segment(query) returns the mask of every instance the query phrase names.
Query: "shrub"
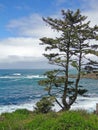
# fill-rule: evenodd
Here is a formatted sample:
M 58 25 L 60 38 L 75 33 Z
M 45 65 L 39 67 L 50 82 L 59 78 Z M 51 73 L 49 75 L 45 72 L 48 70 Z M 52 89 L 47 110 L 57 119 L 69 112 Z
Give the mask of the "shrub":
M 52 111 L 52 106 L 55 106 L 53 104 L 53 100 L 51 98 L 47 97 L 43 97 L 40 101 L 36 103 L 36 107 L 34 108 L 36 113 L 47 113 L 51 111 Z

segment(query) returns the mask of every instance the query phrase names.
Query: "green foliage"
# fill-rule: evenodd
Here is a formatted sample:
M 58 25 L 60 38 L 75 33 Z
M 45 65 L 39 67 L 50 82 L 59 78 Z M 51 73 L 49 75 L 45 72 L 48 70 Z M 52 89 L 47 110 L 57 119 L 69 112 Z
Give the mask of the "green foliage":
M 31 112 L 25 109 L 22 110 L 16 110 L 15 112 L 11 113 L 5 113 L 0 116 L 0 130 L 24 130 L 24 126 L 26 122 L 27 124 L 28 120 L 30 121 L 33 117 Z
M 79 67 L 78 66 L 77 61 L 72 61 L 71 66 L 72 64 L 72 67 L 76 68 L 78 70 Z
M 53 99 L 48 97 L 43 97 L 41 100 L 36 103 L 35 112 L 38 113 L 47 113 L 51 111 L 52 111 L 53 101 Z
M 98 26 L 90 27 L 90 21 L 86 22 L 87 17 L 82 15 L 81 14 L 80 10 L 79 9 L 74 12 L 70 10 L 67 10 L 66 13 L 63 9 L 62 12 L 62 18 L 60 19 L 55 19 L 48 17 L 43 19 L 50 27 L 56 31 L 60 32 L 61 35 L 58 37 L 54 38 L 50 38 L 44 37 L 40 39 L 42 41 L 41 45 L 45 45 L 45 49 L 46 53 L 44 55 L 49 61 L 50 64 L 56 65 L 62 69 L 56 70 L 54 70 L 46 72 L 47 79 L 46 77 L 46 79 L 39 82 L 39 84 L 45 86 L 45 90 L 47 90 L 49 95 L 55 97 L 56 102 L 60 105 L 63 110 L 69 110 L 72 104 L 76 101 L 78 94 L 82 95 L 87 91 L 84 89 L 80 89 L 79 86 L 80 76 L 82 71 L 82 67 L 84 64 L 85 59 L 87 60 L 86 54 L 91 53 L 91 54 L 95 54 L 97 57 L 98 52 L 91 49 L 89 42 L 91 40 L 97 39 L 97 36 Z M 70 69 L 70 65 L 74 67 L 73 68 L 77 69 L 77 74 L 75 79 L 70 79 L 69 73 Z M 61 97 L 62 103 L 57 100 L 59 94 Z M 96 46 L 92 46 L 94 49 L 95 47 Z M 47 52 L 48 50 L 48 54 Z
M 13 113 L 8 113 L 0 115 L 0 130 L 98 130 L 98 116 L 93 114 L 88 114 L 86 111 L 82 110 L 74 111 L 62 112 L 56 113 L 54 112 L 46 114 L 35 114 L 35 113 L 24 110 L 20 110 Z

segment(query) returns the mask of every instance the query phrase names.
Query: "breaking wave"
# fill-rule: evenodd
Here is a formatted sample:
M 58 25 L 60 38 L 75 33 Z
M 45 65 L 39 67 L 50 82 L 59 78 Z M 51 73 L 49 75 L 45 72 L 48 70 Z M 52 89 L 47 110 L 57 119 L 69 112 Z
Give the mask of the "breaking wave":
M 8 75 L 0 76 L 0 79 L 30 79 L 39 78 L 37 79 L 42 78 L 47 78 L 43 75 L 23 75 L 19 73 L 15 73 L 11 75 Z
M 86 110 L 89 112 L 94 112 L 96 108 L 96 104 L 98 101 L 98 97 L 91 98 L 83 97 L 78 97 L 77 102 L 78 103 L 74 103 L 71 108 L 71 110 L 75 110 L 79 109 Z M 13 105 L 14 104 L 10 105 L 1 105 L 0 108 L 0 115 L 2 113 L 9 112 L 9 113 L 14 111 L 18 109 L 26 109 L 32 111 L 34 110 L 35 105 L 38 100 L 37 98 L 36 100 L 32 100 L 32 101 L 26 103 Z M 53 109 L 53 110 L 58 111 L 61 109 L 55 102 Z

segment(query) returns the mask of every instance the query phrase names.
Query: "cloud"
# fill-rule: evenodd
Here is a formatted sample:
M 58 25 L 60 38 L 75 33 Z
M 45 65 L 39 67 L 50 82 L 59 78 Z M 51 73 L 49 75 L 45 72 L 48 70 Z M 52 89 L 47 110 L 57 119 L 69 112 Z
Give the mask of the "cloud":
M 16 19 L 10 21 L 7 26 L 7 30 L 8 28 L 11 32 L 12 31 L 20 36 L 26 36 L 39 38 L 47 36 L 50 37 L 54 37 L 58 35 L 58 33 L 53 31 L 48 25 L 47 27 L 44 21 L 43 21 L 41 16 L 37 14 L 33 14 L 27 17 L 24 17 L 17 20 L 14 20 Z
M 98 11 L 94 10 L 92 11 L 87 11 L 83 13 L 86 17 L 87 15 L 87 20 L 91 22 L 90 23 L 91 26 L 98 25 L 98 12 L 97 14 Z
M 32 61 L 41 59 L 43 58 L 42 54 L 44 53 L 44 47 L 40 46 L 39 43 L 41 41 L 37 40 L 39 39 L 29 38 L 20 37 L 22 38 L 17 37 L 19 38 L 8 38 L 0 41 L 0 62 L 10 62 L 25 61 L 29 61 L 33 60 Z
M 11 37 L 1 40 L 0 41 L 0 63 L 5 63 L 9 64 L 14 63 L 12 64 L 17 63 L 16 65 L 20 65 L 18 64 L 21 63 L 21 66 L 27 63 L 28 61 L 28 64 L 34 62 L 34 61 L 40 65 L 40 64 L 42 60 L 43 62 L 44 58 L 42 55 L 44 52 L 44 47 L 39 45 L 40 41 L 39 39 L 42 37 L 50 37 L 55 38 L 53 37 L 59 36 L 58 33 L 53 30 L 48 26 L 46 26 L 46 23 L 42 21 L 42 16 L 41 16 L 38 14 L 33 14 L 26 17 L 24 17 L 17 19 L 10 20 L 6 27 L 7 27 L 8 30 L 17 35 L 17 37 Z M 88 16 L 88 20 L 92 21 L 91 22 L 91 26 L 92 26 L 98 23 L 98 16 L 97 14 L 98 10 L 95 3 L 93 4 L 92 3 L 93 0 L 89 0 L 88 7 L 87 4 L 84 4 L 88 2 L 87 0 L 82 0 L 84 3 L 81 5 L 84 5 L 84 8 L 87 6 L 87 9 L 89 7 L 92 9 L 82 10 L 82 14 Z M 54 14 L 51 16 L 56 16 L 59 18 L 60 18 L 59 14 L 57 15 L 58 14 L 54 15 Z M 66 1 L 62 0 L 58 0 L 58 2 L 60 2 L 62 3 Z M 95 2 L 95 0 L 93 1 Z M 38 62 L 39 60 L 40 62 Z M 35 65 L 34 63 L 33 65 Z
M 38 44 L 41 42 L 39 39 L 46 36 L 47 37 L 54 37 L 58 36 L 58 32 L 54 31 L 48 26 L 47 27 L 45 21 L 44 23 L 41 16 L 37 14 L 32 14 L 32 15 L 18 19 L 11 20 L 6 27 L 7 27 L 8 30 L 14 32 L 12 33 L 16 33 L 17 37 L 11 37 L 4 39 L 0 41 L 0 62 L 3 63 L 7 62 L 5 63 L 26 62 L 24 63 L 29 62 L 31 63 L 31 61 L 34 62 L 41 61 L 40 63 L 44 60 L 45 60 L 44 56 L 42 55 L 44 52 L 44 47 Z
M 90 11 L 98 9 L 98 0 L 89 0 L 89 3 L 88 0 L 82 0 L 83 2 L 83 4 L 87 10 L 92 10 Z
M 98 6 L 98 0 L 89 0 L 89 3 L 88 0 L 83 0 L 84 2 L 84 6 L 86 9 L 87 10 L 82 10 L 83 15 L 87 16 L 87 20 L 90 20 L 92 22 L 90 24 L 91 26 L 98 25 L 98 9 L 97 4 Z
M 10 69 L 40 69 L 38 68 L 43 69 L 56 68 L 56 66 L 50 65 L 48 64 L 47 60 L 40 60 L 38 61 L 27 61 L 29 62 L 25 61 L 21 61 L 13 62 L 14 63 L 10 62 L 6 63 L 7 62 L 0 63 L 0 68 L 5 69 L 5 68 Z

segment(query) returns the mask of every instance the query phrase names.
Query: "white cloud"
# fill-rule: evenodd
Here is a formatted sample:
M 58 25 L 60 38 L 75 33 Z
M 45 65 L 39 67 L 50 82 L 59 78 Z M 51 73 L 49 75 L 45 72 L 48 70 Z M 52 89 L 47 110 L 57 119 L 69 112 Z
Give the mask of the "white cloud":
M 28 17 L 24 17 L 19 19 L 13 20 L 12 20 L 8 23 L 7 28 L 8 29 L 14 33 L 16 33 L 18 37 L 12 37 L 5 39 L 1 40 L 0 43 L 0 62 L 10 62 L 27 61 L 37 61 L 44 58 L 44 56 L 42 55 L 44 52 L 44 47 L 38 44 L 41 42 L 39 39 L 46 36 L 47 37 L 54 37 L 58 36 L 58 33 L 54 31 L 48 26 L 47 27 L 45 21 L 44 23 L 41 16 L 37 14 L 33 14 Z
M 87 16 L 87 20 L 88 20 L 92 21 L 90 23 L 91 26 L 98 25 L 98 12 L 97 14 L 98 10 L 91 10 L 93 11 L 88 11 L 84 12 L 84 15 Z
M 85 6 L 87 10 L 94 10 L 98 9 L 98 0 L 89 0 L 89 3 L 88 0 L 82 0 L 84 5 Z
M 48 25 L 47 27 L 44 21 L 43 21 L 41 16 L 37 14 L 33 14 L 28 17 L 21 18 L 17 20 L 12 20 L 8 23 L 7 27 L 10 31 L 14 31 L 12 32 L 19 34 L 17 35 L 24 36 L 35 37 L 39 39 L 40 38 L 45 36 L 50 37 L 54 37 L 58 35 L 58 33 L 53 31 Z
M 40 46 L 39 43 L 40 41 L 38 39 L 30 38 L 26 38 L 20 37 L 22 38 L 11 38 L 5 39 L 0 41 L 0 62 L 12 62 L 21 61 L 19 60 L 24 61 L 22 60 L 27 61 L 32 60 L 32 61 L 40 59 L 43 57 L 42 54 L 43 52 L 44 54 L 44 47 Z
M 88 0 L 81 0 L 83 1 L 83 5 L 85 9 L 86 10 L 82 10 L 82 13 L 89 18 L 86 18 L 92 22 L 90 23 L 92 27 L 93 26 L 97 24 L 98 26 L 98 0 L 89 0 L 89 3 Z
M 18 34 L 16 38 L 14 37 L 7 38 L 0 41 L 0 62 L 8 62 L 6 63 L 13 62 L 22 62 L 20 61 L 26 62 L 33 61 L 37 60 L 37 61 L 43 58 L 42 54 L 44 53 L 44 47 L 39 45 L 40 41 L 38 40 L 42 37 L 54 37 L 58 36 L 58 33 L 52 30 L 51 29 L 50 27 L 46 26 L 46 24 L 47 23 L 43 22 L 42 17 L 38 14 L 32 14 L 32 15 L 18 19 L 16 19 L 12 20 L 8 23 L 7 28 L 8 29 L 14 33 Z M 91 7 L 91 9 L 85 10 L 82 13 L 87 16 L 88 16 L 88 20 L 92 21 L 91 22 L 91 25 L 94 25 L 98 23 L 98 16 L 97 14 L 98 10 L 95 3 L 93 5 L 92 2 L 94 0 L 90 0 L 89 3 L 89 7 Z M 64 2 L 64 0 L 58 0 L 58 2 Z M 60 16 L 56 14 L 57 17 L 62 17 Z M 85 2 L 87 2 L 87 0 L 82 0 Z M 54 14 L 53 16 L 55 16 Z

